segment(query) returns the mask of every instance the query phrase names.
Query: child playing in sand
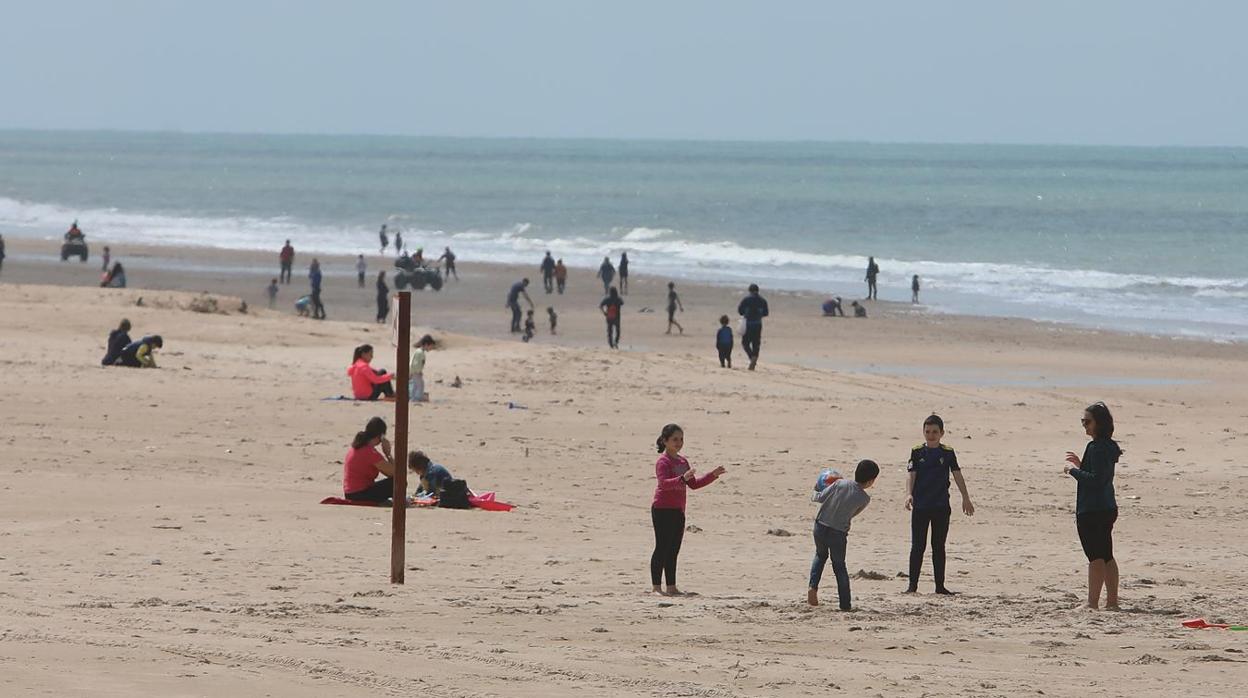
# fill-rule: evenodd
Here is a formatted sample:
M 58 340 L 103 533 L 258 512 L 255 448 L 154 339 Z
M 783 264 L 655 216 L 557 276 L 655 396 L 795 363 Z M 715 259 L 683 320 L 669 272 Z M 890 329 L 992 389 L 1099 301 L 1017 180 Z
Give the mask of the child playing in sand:
M 534 337 L 536 328 L 533 309 L 529 309 L 526 313 L 526 317 L 524 325 L 524 330 L 522 338 L 523 342 L 529 342 Z
M 270 284 L 267 288 L 268 302 L 268 309 L 274 309 L 275 307 L 276 299 L 278 291 L 278 279 L 273 278 Z
M 820 503 L 813 530 L 815 553 L 810 572 L 808 594 L 808 603 L 812 606 L 818 606 L 818 588 L 827 560 L 830 556 L 837 583 L 839 607 L 843 612 L 851 610 L 850 582 L 846 564 L 847 539 L 852 519 L 866 508 L 871 499 L 865 490 L 871 488 L 879 475 L 879 466 L 871 460 L 861 460 L 856 467 L 854 479 L 837 478 L 812 495 L 812 501 Z
M 547 309 L 550 327 L 550 331 L 551 335 L 557 335 L 557 323 L 558 317 L 553 307 L 548 307 Z
M 298 316 L 305 317 L 310 317 L 310 312 L 311 296 L 305 294 L 297 299 L 294 304 Z
M 426 334 L 419 339 L 412 354 L 409 366 L 409 399 L 413 402 L 426 402 L 430 399 L 425 391 L 423 375 L 423 369 L 426 362 L 427 352 L 435 347 L 436 343 L 431 335 Z
M 657 483 L 651 510 L 655 541 L 650 567 L 653 592 L 668 595 L 680 595 L 676 582 L 676 567 L 685 529 L 685 509 L 688 489 L 698 489 L 712 483 L 726 470 L 721 466 L 704 475 L 698 476 L 685 458 L 678 454 L 683 447 L 683 430 L 676 423 L 664 426 L 656 442 L 657 449 L 660 454 L 655 466 Z M 661 576 L 666 578 L 666 591 L 660 587 Z
M 731 356 L 734 342 L 732 329 L 729 327 L 730 319 L 728 315 L 722 315 L 719 321 L 720 325 L 716 338 L 716 346 L 721 367 L 731 368 Z
M 965 515 L 972 517 L 974 510 L 954 449 L 940 442 L 944 434 L 943 420 L 933 413 L 922 422 L 925 442 L 912 448 L 908 468 L 906 509 L 912 511 L 912 541 L 909 564 L 909 583 L 906 593 L 917 593 L 918 580 L 925 552 L 928 528 L 932 535 L 932 559 L 936 594 L 954 595 L 945 585 L 945 545 L 950 523 L 949 480 L 951 474 L 962 496 L 962 509 Z
M 421 451 L 413 451 L 409 453 L 408 464 L 409 469 L 419 478 L 419 487 L 415 496 L 419 498 L 437 495 L 442 488 L 454 478 L 444 466 L 433 462 Z

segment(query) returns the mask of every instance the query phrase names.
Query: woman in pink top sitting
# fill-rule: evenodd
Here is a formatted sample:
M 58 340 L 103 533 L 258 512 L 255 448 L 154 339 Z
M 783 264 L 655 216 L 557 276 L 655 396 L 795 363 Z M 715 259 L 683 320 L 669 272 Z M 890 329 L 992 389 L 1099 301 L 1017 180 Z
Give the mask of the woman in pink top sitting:
M 373 345 L 365 344 L 357 347 L 354 351 L 352 365 L 346 370 L 351 380 L 353 396 L 357 400 L 377 400 L 383 395 L 392 399 L 395 394 L 391 382 L 394 377 L 391 373 L 381 370 L 373 369 L 370 364 L 373 358 Z
M 678 454 L 683 446 L 683 431 L 676 423 L 664 426 L 656 442 L 658 452 L 662 454 L 655 463 L 657 483 L 651 510 L 655 539 L 655 545 L 650 564 L 653 592 L 666 595 L 680 595 L 676 582 L 676 566 L 685 528 L 686 489 L 698 489 L 711 483 L 726 471 L 722 466 L 698 477 L 685 458 Z M 666 592 L 660 586 L 661 576 L 666 577 Z
M 384 437 L 388 427 L 380 417 L 373 417 L 366 425 L 364 430 L 357 433 L 344 460 L 343 481 L 344 497 L 349 500 L 361 501 L 384 502 L 392 498 L 393 490 L 393 479 L 395 466 L 391 451 L 391 443 Z M 388 476 L 376 481 L 378 474 Z

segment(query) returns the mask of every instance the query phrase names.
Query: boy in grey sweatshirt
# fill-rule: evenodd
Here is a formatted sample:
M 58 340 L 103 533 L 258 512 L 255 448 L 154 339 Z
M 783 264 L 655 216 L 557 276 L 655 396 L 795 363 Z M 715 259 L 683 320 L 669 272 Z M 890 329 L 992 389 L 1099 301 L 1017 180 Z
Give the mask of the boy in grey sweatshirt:
M 851 609 L 850 583 L 846 565 L 847 538 L 852 519 L 864 510 L 870 502 L 870 497 L 865 490 L 873 486 L 879 474 L 879 466 L 871 460 L 863 460 L 858 463 L 853 480 L 837 479 L 813 494 L 812 501 L 821 504 L 816 516 L 813 533 L 816 550 L 810 573 L 808 603 L 813 606 L 818 605 L 818 588 L 827 559 L 831 557 L 833 570 L 837 580 L 839 607 L 843 612 Z

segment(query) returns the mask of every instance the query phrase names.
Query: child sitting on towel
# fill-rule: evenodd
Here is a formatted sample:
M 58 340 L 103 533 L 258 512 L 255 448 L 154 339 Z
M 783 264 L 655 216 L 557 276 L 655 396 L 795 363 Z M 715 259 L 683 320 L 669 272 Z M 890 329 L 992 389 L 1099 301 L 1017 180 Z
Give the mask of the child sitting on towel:
M 433 462 L 421 451 L 413 451 L 409 453 L 408 464 L 409 469 L 419 477 L 420 485 L 415 497 L 420 498 L 436 496 L 441 489 L 454 478 L 444 466 Z

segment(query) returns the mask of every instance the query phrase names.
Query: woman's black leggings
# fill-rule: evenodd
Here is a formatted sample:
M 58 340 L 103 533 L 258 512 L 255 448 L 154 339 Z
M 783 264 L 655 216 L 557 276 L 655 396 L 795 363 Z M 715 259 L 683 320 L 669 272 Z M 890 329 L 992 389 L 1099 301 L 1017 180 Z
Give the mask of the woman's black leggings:
M 378 294 L 377 299 L 377 322 L 381 323 L 387 319 L 389 312 L 389 304 L 388 295 Z
M 913 589 L 917 587 L 927 543 L 927 532 L 930 524 L 932 543 L 932 562 L 936 589 L 943 589 L 945 585 L 946 553 L 945 546 L 950 524 L 951 507 L 944 508 L 916 509 L 912 510 L 912 543 L 909 566 L 909 588 Z
M 394 397 L 395 395 L 394 389 L 390 381 L 373 385 L 373 390 L 369 400 L 376 400 L 383 396 Z M 385 371 L 374 369 L 374 373 L 378 375 L 383 375 Z
M 685 526 L 685 516 L 683 510 L 651 508 L 655 538 L 655 546 L 650 565 L 652 585 L 659 587 L 662 575 L 666 578 L 667 587 L 676 586 L 676 574 L 677 560 L 682 543 Z
M 356 501 L 384 502 L 390 500 L 393 495 L 393 479 L 388 477 L 376 481 L 368 488 L 359 492 L 349 493 L 345 493 L 345 498 L 349 500 Z
M 609 320 L 607 322 L 607 334 L 609 346 L 613 348 L 617 347 L 620 339 L 620 321 L 618 320 L 613 321 Z

